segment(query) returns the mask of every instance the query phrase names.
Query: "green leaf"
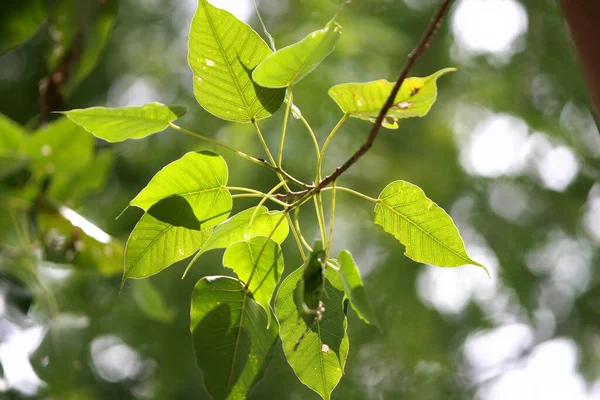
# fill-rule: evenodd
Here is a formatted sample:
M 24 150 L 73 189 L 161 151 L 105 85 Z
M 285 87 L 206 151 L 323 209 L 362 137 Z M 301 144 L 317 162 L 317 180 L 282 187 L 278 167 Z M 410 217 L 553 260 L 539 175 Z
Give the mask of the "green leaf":
M 262 306 L 267 314 L 268 324 L 270 324 L 270 302 L 274 291 L 281 277 L 284 267 L 284 262 L 282 252 L 280 246 L 273 240 L 263 236 L 259 236 L 250 239 L 234 243 L 228 247 L 223 256 L 223 265 L 228 268 L 231 268 L 246 285 L 249 289 L 256 302 Z
M 95 158 L 85 167 L 74 172 L 57 175 L 53 177 L 52 185 L 49 193 L 52 198 L 73 207 L 84 195 L 96 193 L 103 188 L 108 175 L 114 164 L 115 158 L 115 153 L 109 149 L 101 149 L 97 154 Z
M 169 309 L 161 292 L 153 286 L 150 280 L 147 279 L 141 280 L 135 282 L 132 289 L 133 298 L 137 305 L 144 315 L 153 320 L 166 323 L 172 321 L 174 316 L 173 310 Z
M 22 153 L 21 148 L 26 135 L 26 130 L 18 124 L 4 115 L 0 113 L 0 178 L 7 176 L 13 172 L 21 166 L 28 157 Z
M 281 88 L 293 85 L 301 80 L 316 68 L 333 50 L 342 33 L 341 26 L 335 22 L 335 18 L 326 24 L 324 28 L 313 32 L 297 43 L 281 49 L 270 55 L 258 65 L 251 75 L 255 82 L 262 86 L 274 88 Z
M 202 248 L 201 252 L 204 253 L 210 250 L 221 248 L 226 248 L 234 242 L 245 240 L 258 236 L 269 236 L 275 226 L 283 216 L 282 211 L 269 211 L 265 206 L 261 206 L 256 212 L 252 226 L 250 226 L 250 221 L 257 207 L 252 207 L 237 214 L 215 228 L 212 235 Z M 286 238 L 289 231 L 288 221 L 284 219 L 275 230 L 271 236 L 272 240 L 280 245 Z
M 204 374 L 204 382 L 210 394 L 215 400 L 228 399 L 245 399 L 251 388 L 262 378 L 271 358 L 273 349 L 277 338 L 277 329 L 274 323 L 267 329 L 267 316 L 264 309 L 250 296 L 240 281 L 227 277 L 212 276 L 200 279 L 194 288 L 191 307 L 191 330 L 197 364 Z
M 353 117 L 374 122 L 382 109 L 395 84 L 386 80 L 378 80 L 362 83 L 348 83 L 336 85 L 329 89 L 329 95 L 336 102 L 343 112 Z M 387 114 L 382 126 L 392 129 L 398 128 L 397 120 L 400 118 L 421 117 L 427 114 L 437 98 L 437 87 L 436 82 L 439 77 L 449 72 L 454 72 L 456 68 L 445 68 L 427 77 L 414 77 L 405 79 L 395 99 L 394 104 Z M 391 118 L 391 122 L 386 119 Z
M 96 136 L 109 142 L 117 142 L 129 139 L 138 139 L 163 130 L 173 121 L 184 115 L 187 109 L 185 106 L 165 105 L 158 103 L 150 103 L 142 106 L 118 108 L 95 107 L 84 109 L 77 109 L 64 112 L 71 120 Z
M 165 213 L 176 214 L 170 216 L 172 223 L 164 222 L 152 215 L 156 207 L 160 208 L 164 203 L 158 203 L 149 210 L 138 222 L 131 233 L 127 242 L 125 252 L 125 264 L 123 282 L 128 278 L 144 278 L 155 274 L 171 265 L 188 257 L 198 250 L 210 236 L 212 229 L 199 230 L 200 224 L 192 212 L 186 208 L 187 202 L 183 201 L 178 204 L 166 204 L 165 211 L 160 210 L 159 214 Z
M 331 393 L 342 377 L 349 348 L 349 343 L 346 331 L 346 317 L 345 312 L 346 306 L 342 284 L 336 271 L 327 268 L 322 301 L 325 309 L 320 320 L 313 315 L 310 319 L 300 313 L 298 302 L 300 297 L 302 279 L 305 269 L 301 267 L 288 276 L 282 283 L 277 295 L 275 303 L 275 311 L 280 327 L 280 336 L 283 343 L 283 349 L 288 362 L 301 382 L 319 394 L 324 399 L 330 399 Z
M 339 255 L 338 262 L 340 269 L 340 276 L 344 291 L 349 300 L 352 307 L 360 318 L 367 323 L 379 326 L 375 313 L 368 298 L 360 275 L 360 272 L 350 252 L 344 249 Z
M 198 227 L 194 221 L 192 229 L 203 229 L 213 227 L 226 220 L 232 208 L 232 200 L 230 192 L 226 188 L 228 173 L 227 165 L 222 157 L 217 154 L 206 151 L 199 152 L 189 152 L 179 159 L 162 168 L 152 179 L 144 189 L 131 201 L 130 205 L 136 206 L 148 211 L 150 207 L 160 202 L 165 204 L 165 213 L 155 209 L 154 216 L 164 222 L 169 222 L 177 226 L 177 217 L 166 205 L 173 206 L 180 203 L 184 209 L 191 210 L 199 223 Z M 190 218 L 185 218 L 182 223 L 185 227 L 190 221 Z
M 323 294 L 326 270 L 326 255 L 322 245 L 322 241 L 318 240 L 315 244 L 304 265 L 304 269 L 298 295 L 299 309 L 300 314 L 311 319 L 320 308 Z
M 46 18 L 46 2 L 43 0 L 2 0 L 0 7 L 0 55 L 19 45 L 30 37 L 35 33 Z
M 442 208 L 426 197 L 424 193 L 420 188 L 405 181 L 396 181 L 389 184 L 382 192 L 375 207 L 375 223 L 382 226 L 385 231 L 395 236 L 406 248 L 405 255 L 415 261 L 445 267 L 454 267 L 469 264 L 485 267 L 471 259 L 467 255 L 463 241 L 451 218 Z
M 71 173 L 85 168 L 91 162 L 93 151 L 93 143 L 94 139 L 82 128 L 66 118 L 61 118 L 37 130 L 31 135 L 27 137 L 24 143 L 24 151 L 32 160 L 32 167 L 37 174 L 51 174 L 55 173 L 60 174 Z
M 269 117 L 281 106 L 285 94 L 285 90 L 260 87 L 252 81 L 252 70 L 272 52 L 268 46 L 252 28 L 236 18 L 230 13 L 212 6 L 207 0 L 199 0 L 199 6 L 193 18 L 190 31 L 188 61 L 194 75 L 193 84 L 195 97 L 201 106 L 214 115 L 222 119 L 238 122 L 249 122 Z
M 87 78 L 96 65 L 108 40 L 118 12 L 119 0 L 105 0 L 101 1 L 91 1 L 91 5 L 94 9 L 89 15 L 88 20 L 84 26 L 82 51 L 77 64 L 72 71 L 64 88 L 64 90 L 68 95 Z

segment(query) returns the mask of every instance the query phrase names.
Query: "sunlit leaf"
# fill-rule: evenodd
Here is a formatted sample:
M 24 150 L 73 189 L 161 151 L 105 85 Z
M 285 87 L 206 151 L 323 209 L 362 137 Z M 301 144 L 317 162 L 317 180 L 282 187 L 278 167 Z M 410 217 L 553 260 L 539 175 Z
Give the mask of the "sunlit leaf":
M 212 235 L 202 248 L 203 253 L 213 249 L 226 248 L 234 242 L 245 240 L 258 236 L 269 236 L 283 215 L 282 211 L 270 211 L 265 207 L 261 205 L 255 216 L 251 226 L 250 221 L 257 207 L 250 208 L 235 215 L 215 228 Z M 279 244 L 283 242 L 288 234 L 289 230 L 288 221 L 284 218 L 279 224 L 271 236 L 272 240 Z
M 96 136 L 109 142 L 117 142 L 129 139 L 138 139 L 163 130 L 173 121 L 184 115 L 187 109 L 186 107 L 156 103 L 150 103 L 142 106 L 118 108 L 95 107 L 84 109 L 77 109 L 64 112 L 71 120 Z
M 281 49 L 270 55 L 258 65 L 252 74 L 253 80 L 261 86 L 276 88 L 291 86 L 301 80 L 316 68 L 333 50 L 342 33 L 341 26 L 335 22 L 335 17 L 322 29 L 313 32 L 297 43 Z
M 383 107 L 395 84 L 386 80 L 379 80 L 363 83 L 347 83 L 336 85 L 329 89 L 329 95 L 336 102 L 343 112 L 353 117 L 374 122 Z M 392 129 L 398 128 L 397 119 L 415 117 L 421 117 L 427 114 L 437 98 L 437 87 L 436 82 L 439 77 L 449 72 L 455 71 L 455 68 L 445 68 L 427 77 L 414 77 L 405 79 L 395 99 L 392 107 L 388 112 L 382 126 Z
M 284 267 L 284 262 L 282 252 L 280 246 L 273 240 L 263 236 L 258 236 L 250 239 L 234 243 L 228 247 L 223 256 L 223 265 L 233 270 L 237 275 L 241 281 L 245 283 L 256 302 L 264 307 L 270 325 L 270 302 L 275 289 L 281 277 Z
M 283 343 L 283 349 L 288 362 L 292 367 L 299 380 L 326 399 L 330 399 L 331 393 L 342 377 L 345 365 L 349 347 L 348 337 L 346 333 L 346 322 L 344 294 L 338 272 L 327 268 L 322 299 L 324 309 L 321 320 L 314 315 L 309 317 L 298 312 L 302 279 L 305 268 L 301 267 L 288 276 L 281 285 L 275 301 L 275 311 L 280 327 L 280 336 Z
M 163 167 L 152 179 L 148 184 L 130 203 L 147 211 L 158 202 L 171 206 L 181 204 L 181 212 L 185 209 L 191 210 L 199 223 L 199 229 L 203 229 L 213 227 L 226 220 L 232 208 L 232 199 L 230 193 L 226 188 L 228 177 L 227 165 L 222 157 L 212 152 L 203 151 L 201 152 L 189 152 L 179 159 Z M 173 220 L 172 211 L 167 206 L 164 213 L 156 213 L 160 209 L 155 209 L 154 216 L 164 222 L 170 222 L 177 225 Z
M 268 46 L 252 28 L 226 11 L 214 7 L 206 0 L 199 0 L 198 8 L 193 18 L 190 31 L 188 61 L 194 75 L 193 83 L 194 93 L 199 104 L 209 112 L 222 119 L 239 122 L 248 122 L 268 117 L 274 113 L 282 104 L 285 90 L 260 87 L 252 81 L 252 70 L 272 52 Z
M 173 310 L 169 309 L 161 292 L 152 285 L 151 280 L 146 279 L 135 281 L 132 288 L 132 294 L 134 300 L 144 315 L 153 320 L 160 322 L 168 322 L 172 320 L 174 316 Z
M 43 0 L 3 0 L 0 3 L 0 55 L 17 46 L 32 36 L 46 19 L 46 2 Z
M 27 157 L 21 150 L 22 145 L 26 135 L 26 130 L 18 124 L 10 119 L 6 116 L 0 113 L 0 178 L 7 176 L 21 166 L 25 161 Z
M 338 257 L 338 264 L 340 268 L 340 276 L 344 291 L 349 300 L 352 307 L 360 318 L 367 323 L 379 326 L 375 313 L 368 298 L 360 275 L 360 272 L 350 252 L 344 249 Z
M 192 294 L 191 315 L 191 330 L 197 364 L 204 374 L 204 382 L 210 394 L 215 400 L 228 399 L 245 399 L 251 388 L 262 378 L 269 363 L 277 337 L 276 323 L 267 328 L 267 316 L 264 310 L 245 289 L 240 281 L 227 277 L 207 277 L 198 281 Z
M 451 218 L 442 208 L 426 197 L 424 193 L 420 188 L 405 181 L 396 181 L 389 184 L 382 192 L 375 207 L 375 223 L 382 226 L 385 231 L 395 236 L 406 248 L 405 255 L 415 261 L 443 267 L 454 267 L 469 264 L 482 266 L 467 255 L 463 241 Z
M 143 215 L 132 231 L 126 244 L 123 282 L 128 278 L 144 278 L 155 274 L 167 267 L 190 256 L 199 249 L 211 234 L 211 229 L 200 230 L 200 224 L 191 210 L 186 209 L 187 202 L 183 201 L 176 204 L 166 205 L 165 211 L 170 210 L 172 214 L 171 224 L 158 219 L 152 215 L 155 207 L 162 207 L 160 202 L 150 208 L 149 212 Z

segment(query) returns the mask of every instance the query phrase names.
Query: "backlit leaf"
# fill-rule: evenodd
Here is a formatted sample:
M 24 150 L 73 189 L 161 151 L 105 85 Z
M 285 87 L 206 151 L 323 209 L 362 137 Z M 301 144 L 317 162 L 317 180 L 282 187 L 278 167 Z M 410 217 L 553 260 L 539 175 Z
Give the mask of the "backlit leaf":
M 349 116 L 374 122 L 383 107 L 395 84 L 384 79 L 362 83 L 347 83 L 336 85 L 329 89 L 329 95 L 338 105 Z M 421 117 L 427 114 L 437 98 L 437 87 L 436 82 L 439 77 L 449 72 L 455 71 L 455 68 L 445 68 L 427 77 L 414 77 L 405 79 L 395 99 L 392 107 L 388 112 L 382 126 L 392 129 L 398 128 L 397 119 L 415 117 Z
M 367 323 L 379 326 L 375 313 L 368 298 L 360 275 L 360 272 L 350 252 L 344 249 L 338 257 L 338 262 L 340 269 L 340 276 L 344 291 L 349 299 L 352 307 L 360 318 Z
M 404 181 L 396 181 L 389 184 L 382 192 L 375 207 L 375 223 L 382 226 L 385 231 L 395 236 L 406 248 L 405 255 L 415 261 L 443 267 L 454 267 L 469 264 L 483 266 L 469 258 L 462 239 L 450 216 L 442 208 L 426 197 L 421 188 Z
M 191 305 L 191 330 L 197 364 L 204 374 L 204 384 L 214 400 L 229 399 L 246 399 L 249 391 L 263 376 L 270 361 L 277 336 L 277 328 L 274 323 L 267 329 L 267 316 L 264 310 L 244 288 L 243 283 L 236 279 L 220 276 L 201 278 L 194 288 Z
M 282 252 L 280 246 L 273 240 L 263 236 L 259 236 L 247 240 L 234 243 L 228 247 L 223 256 L 223 265 L 231 269 L 236 273 L 240 280 L 246 284 L 256 302 L 263 306 L 268 317 L 268 322 L 270 325 L 270 302 L 274 291 L 281 277 L 284 267 L 284 262 Z
M 346 322 L 344 294 L 342 285 L 338 273 L 331 269 L 327 269 L 322 300 L 325 309 L 320 320 L 313 315 L 310 318 L 298 312 L 302 279 L 305 268 L 301 267 L 288 276 L 281 285 L 275 301 L 275 311 L 280 327 L 280 336 L 283 343 L 283 349 L 288 362 L 301 382 L 319 394 L 324 399 L 330 399 L 331 393 L 342 377 L 349 348 L 349 343 L 346 331 Z
M 184 209 L 187 203 L 183 202 L 172 207 L 166 207 L 171 213 L 176 214 L 172 216 L 172 223 L 164 222 L 153 216 L 153 208 L 162 205 L 159 203 L 151 208 L 138 222 L 131 233 L 127 242 L 125 252 L 125 265 L 123 281 L 128 278 L 144 278 L 155 274 L 167 267 L 190 256 L 199 249 L 211 234 L 211 229 L 200 230 L 200 224 L 191 210 L 181 211 L 177 207 Z
M 151 103 L 137 107 L 110 108 L 100 107 L 93 107 L 85 109 L 77 109 L 64 112 L 71 120 L 96 136 L 109 142 L 117 142 L 129 139 L 138 139 L 163 130 L 173 121 L 184 115 L 187 109 L 186 107 L 173 105 L 165 105 L 158 103 Z
M 227 165 L 222 157 L 212 152 L 203 151 L 201 152 L 189 152 L 179 159 L 163 167 L 152 179 L 148 184 L 130 203 L 147 211 L 158 202 L 162 202 L 166 205 L 173 206 L 181 203 L 181 207 L 190 209 L 199 223 L 199 229 L 203 229 L 213 227 L 226 220 L 232 208 L 232 198 L 226 187 L 228 176 Z M 165 212 L 157 213 L 155 209 L 154 216 L 165 222 L 170 222 L 177 225 L 172 219 L 169 208 L 165 208 Z
M 257 207 L 250 208 L 235 215 L 215 228 L 213 234 L 203 247 L 201 251 L 204 253 L 210 250 L 220 248 L 226 248 L 234 242 L 245 240 L 258 236 L 269 236 L 276 225 L 283 216 L 282 211 L 270 211 L 265 207 L 261 205 L 255 216 L 251 226 L 250 221 Z M 277 227 L 271 236 L 272 240 L 279 244 L 283 242 L 287 236 L 289 231 L 289 226 L 285 218 Z
M 285 90 L 264 88 L 252 82 L 252 70 L 272 52 L 268 46 L 252 28 L 226 11 L 214 7 L 206 0 L 199 0 L 198 8 L 193 18 L 190 31 L 188 61 L 194 75 L 193 86 L 195 96 L 200 105 L 215 116 L 229 121 L 248 122 L 268 117 L 274 113 L 282 104 Z
M 342 33 L 341 26 L 335 22 L 335 17 L 322 29 L 313 32 L 297 43 L 281 49 L 270 55 L 258 65 L 252 74 L 253 80 L 261 86 L 276 88 L 291 86 L 301 80 L 316 68 L 333 50 Z
M 6 116 L 0 113 L 0 178 L 8 175 L 17 169 L 24 163 L 27 157 L 22 151 L 21 148 L 26 135 L 26 130 L 18 124 L 10 119 Z

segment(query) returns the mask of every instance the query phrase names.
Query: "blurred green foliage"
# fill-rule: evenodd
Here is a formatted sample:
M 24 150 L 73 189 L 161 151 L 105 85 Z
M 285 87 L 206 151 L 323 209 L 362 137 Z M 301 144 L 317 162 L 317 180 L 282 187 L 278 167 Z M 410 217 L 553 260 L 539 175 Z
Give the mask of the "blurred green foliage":
M 436 271 L 406 259 L 398 242 L 372 224 L 372 206 L 339 192 L 336 249 L 351 248 L 383 331 L 361 323 L 355 314 L 349 313 L 348 334 L 351 343 L 345 373 L 332 398 L 345 399 L 468 399 L 495 382 L 513 366 L 510 362 L 482 372 L 466 350 L 468 342 L 480 334 L 508 324 L 522 324 L 532 337 L 514 359 L 526 358 L 541 343 L 564 337 L 577 346 L 577 369 L 590 384 L 600 377 L 600 291 L 598 263 L 600 192 L 596 184 L 600 171 L 597 130 L 588 108 L 587 93 L 555 0 L 517 2 L 529 17 L 526 31 L 513 44 L 512 54 L 500 55 L 464 50 L 452 28 L 457 15 L 451 13 L 411 75 L 424 76 L 451 64 L 460 70 L 441 81 L 438 101 L 427 118 L 401 121 L 398 131 L 384 131 L 368 155 L 343 176 L 340 183 L 376 197 L 389 181 L 403 179 L 418 185 L 455 219 L 473 256 L 491 269 L 491 280 L 474 267 Z M 103 53 L 94 61 L 113 19 L 99 9 L 117 2 L 90 2 L 92 8 L 65 9 L 79 21 L 62 25 L 44 21 L 42 2 L 4 1 L 0 9 L 0 113 L 0 146 L 19 150 L 17 160 L 0 156 L 0 288 L 5 304 L 2 326 L 17 331 L 38 324 L 47 328 L 44 339 L 30 358 L 36 374 L 46 382 L 32 397 L 70 399 L 208 399 L 195 363 L 189 331 L 189 304 L 193 286 L 201 276 L 226 273 L 220 266 L 221 251 L 207 252 L 182 282 L 183 263 L 152 277 L 148 288 L 129 281 L 119 293 L 123 244 L 141 213 L 130 210 L 114 219 L 160 168 L 191 150 L 219 150 L 170 130 L 142 140 L 108 146 L 50 113 L 48 126 L 40 128 L 40 82 L 49 81 L 68 56 L 51 55 L 57 41 L 55 29 L 66 29 L 64 46 L 73 48 L 78 32 L 83 32 L 79 62 L 57 96 L 60 111 L 97 105 L 123 106 L 155 101 L 188 105 L 190 111 L 181 124 L 231 144 L 250 154 L 262 154 L 250 125 L 221 122 L 196 105 L 186 51 L 187 36 L 195 2 L 122 0 Z M 335 51 L 294 89 L 294 100 L 322 140 L 341 115 L 338 107 L 327 95 L 328 88 L 341 82 L 393 79 L 436 8 L 435 2 L 353 0 L 336 19 L 345 29 Z M 279 48 L 292 43 L 329 21 L 338 8 L 337 2 L 313 0 L 264 0 L 258 4 Z M 473 165 L 474 142 L 480 125 L 494 117 L 509 118 L 499 136 L 525 138 L 514 151 L 529 151 L 520 168 L 512 170 L 482 170 Z M 297 381 L 278 344 L 270 367 L 250 398 L 257 399 L 314 398 L 314 393 Z M 299 121 L 290 120 L 286 168 L 306 180 L 312 179 L 311 141 Z M 364 141 L 370 123 L 351 119 L 337 135 L 324 171 L 331 171 Z M 276 182 L 273 175 L 223 152 L 230 171 L 230 184 L 254 187 L 267 192 Z M 63 206 L 69 207 L 119 240 L 99 245 L 89 241 L 88 234 L 65 220 Z M 551 184 L 567 165 L 547 166 L 565 148 L 575 157 L 576 174 L 564 187 Z M 260 126 L 274 149 L 282 111 Z M 284 245 L 287 275 L 302 263 L 290 239 Z M 50 153 L 38 139 L 59 127 L 69 139 L 50 144 Z M 318 235 L 308 212 L 302 223 L 304 235 Z M 85 251 L 97 252 L 105 262 L 96 265 Z M 236 201 L 233 213 L 256 203 Z M 1 396 L 27 398 L 12 388 Z M 7 328 L 0 333 L 0 347 L 8 340 Z M 257 19 L 252 15 L 249 22 L 261 33 Z M 28 166 L 23 161 L 34 154 L 37 161 Z

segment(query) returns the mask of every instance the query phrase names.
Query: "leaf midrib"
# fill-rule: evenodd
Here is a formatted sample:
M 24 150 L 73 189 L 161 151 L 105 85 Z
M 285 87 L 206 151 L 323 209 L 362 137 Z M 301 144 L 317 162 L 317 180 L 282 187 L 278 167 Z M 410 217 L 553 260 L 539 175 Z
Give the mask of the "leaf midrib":
M 212 18 L 206 5 L 208 0 L 201 0 L 206 16 L 206 18 L 209 24 L 214 37 L 222 54 L 231 77 L 246 109 L 247 114 L 250 119 L 254 119 L 254 116 L 251 111 L 245 97 L 243 92 L 242 92 L 235 75 L 226 53 L 223 48 L 220 37 L 217 34 Z M 243 64 L 243 69 L 245 66 Z
M 378 204 L 383 206 L 407 221 L 416 228 L 439 245 L 452 253 L 468 263 L 474 262 L 468 258 L 466 258 L 454 250 L 438 240 L 438 239 L 431 235 L 412 220 L 406 216 L 405 216 L 396 210 L 392 207 L 381 201 L 378 201 Z
M 121 115 L 113 116 L 105 114 L 87 114 L 83 113 L 78 115 L 74 112 L 74 116 L 86 118 L 107 119 L 113 121 L 117 119 L 121 119 L 128 120 L 132 119 L 137 120 L 141 120 L 149 122 L 158 123 L 163 123 L 167 124 L 175 119 L 162 120 L 164 119 L 154 119 L 146 117 L 134 116 L 123 116 Z
M 151 201 L 168 198 L 172 196 L 176 196 L 189 197 L 195 195 L 197 195 L 214 191 L 220 191 L 226 189 L 225 186 L 218 186 L 218 187 L 207 189 L 196 191 L 176 193 L 170 194 L 167 196 L 160 196 L 145 198 L 144 201 Z M 133 205 L 138 205 L 134 203 L 135 199 L 131 201 Z

